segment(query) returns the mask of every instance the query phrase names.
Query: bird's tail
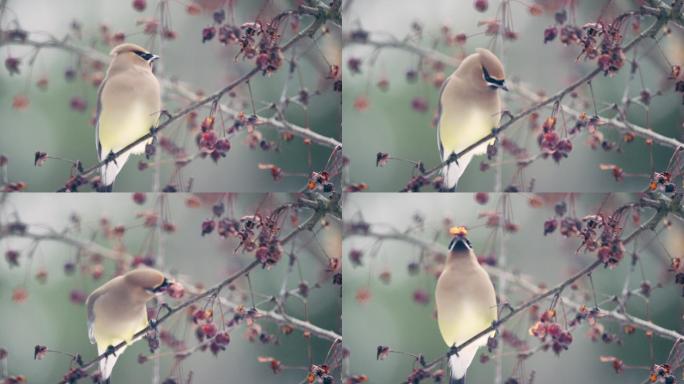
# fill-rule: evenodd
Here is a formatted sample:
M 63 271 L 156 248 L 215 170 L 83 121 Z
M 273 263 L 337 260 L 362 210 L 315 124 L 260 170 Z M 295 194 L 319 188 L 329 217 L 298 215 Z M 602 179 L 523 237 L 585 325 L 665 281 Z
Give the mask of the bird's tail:
M 455 189 L 458 181 L 464 172 L 466 168 L 471 160 L 473 156 L 472 150 L 471 152 L 464 154 L 462 157 L 458 158 L 456 162 L 452 162 L 448 165 L 444 167 L 442 171 L 444 178 L 444 182 L 447 189 L 451 190 Z M 443 159 L 445 161 L 450 158 L 450 153 L 445 153 Z
M 116 354 L 110 355 L 100 360 L 99 363 L 100 368 L 101 378 L 105 383 L 109 383 L 109 378 L 111 374 L 118 357 L 126 349 L 125 345 L 118 350 L 117 349 Z M 107 346 L 100 346 L 98 343 L 98 354 L 101 355 L 107 351 Z
M 100 170 L 101 175 L 101 179 L 103 187 L 100 189 L 103 191 L 111 191 L 111 187 L 120 171 L 129 157 L 130 153 L 126 152 L 119 156 L 115 159 L 102 166 Z M 101 162 L 107 159 L 108 154 L 103 154 L 100 159 Z
M 458 355 L 454 354 L 449 357 L 449 364 L 451 371 L 450 384 L 461 384 L 465 383 L 465 378 L 466 372 L 473 360 L 480 345 L 482 345 L 479 339 L 460 350 L 458 351 Z M 484 338 L 486 344 L 486 337 L 485 339 Z

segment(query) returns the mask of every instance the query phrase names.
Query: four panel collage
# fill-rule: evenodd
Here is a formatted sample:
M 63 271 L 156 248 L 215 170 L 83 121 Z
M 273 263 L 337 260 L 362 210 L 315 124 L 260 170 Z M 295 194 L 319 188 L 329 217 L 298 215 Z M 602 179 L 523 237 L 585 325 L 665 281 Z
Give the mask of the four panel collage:
M 140 383 L 163 384 L 220 383 L 389 384 L 684 383 L 684 0 L 175 0 L 0 0 L 0 197 L 0 384 L 49 383 Z

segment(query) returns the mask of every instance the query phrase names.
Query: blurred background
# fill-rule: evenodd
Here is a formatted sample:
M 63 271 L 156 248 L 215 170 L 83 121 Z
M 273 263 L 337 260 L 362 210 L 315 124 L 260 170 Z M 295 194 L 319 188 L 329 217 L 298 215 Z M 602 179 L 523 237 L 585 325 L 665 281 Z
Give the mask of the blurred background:
M 580 218 L 598 211 L 609 213 L 617 207 L 639 199 L 633 194 L 583 194 L 572 197 L 560 194 L 509 194 L 509 220 L 518 227 L 515 233 L 505 232 L 502 254 L 497 229 L 487 227 L 485 215 L 501 207 L 500 195 L 490 193 L 488 202 L 483 205 L 476 203 L 474 194 L 373 194 L 349 195 L 343 210 L 346 232 L 351 224 L 362 221 L 369 223 L 373 232 L 406 234 L 446 248 L 450 240 L 448 227 L 466 225 L 477 257 L 495 261 L 503 269 L 528 276 L 531 283 L 553 287 L 595 260 L 595 254 L 575 253 L 582 240 L 563 237 L 556 231 L 544 237 L 544 222 L 554 216 L 555 204 L 567 201 L 567 212 Z M 434 317 L 434 290 L 440 266 L 429 252 L 423 253 L 418 246 L 399 241 L 378 241 L 369 237 L 345 235 L 343 246 L 343 266 L 345 277 L 343 292 L 343 332 L 346 346 L 351 350 L 350 373 L 368 375 L 370 383 L 403 383 L 414 366 L 414 357 L 392 353 L 384 360 L 376 360 L 376 346 L 388 346 L 393 350 L 425 355 L 427 362 L 443 356 L 447 350 Z M 674 341 L 657 337 L 649 338 L 641 329 L 630 335 L 623 333 L 621 325 L 609 319 L 602 319 L 606 333 L 618 336 L 610 343 L 589 340 L 591 327 L 584 321 L 573 332 L 573 343 L 557 357 L 552 351 L 538 351 L 524 361 L 521 372 L 516 370 L 516 351 L 506 344 L 504 348 L 503 380 L 513 377 L 526 384 L 532 375 L 535 383 L 641 383 L 647 380 L 651 363 L 665 363 Z M 626 309 L 629 314 L 681 333 L 683 329 L 684 300 L 681 293 L 681 286 L 674 283 L 674 272 L 667 272 L 673 257 L 680 257 L 683 241 L 681 222 L 673 217 L 672 226 L 658 229 L 659 237 L 647 231 L 634 243 L 627 244 L 624 258 L 614 270 L 598 267 L 592 275 L 598 303 L 620 294 L 627 283 L 627 289 L 638 291 L 627 301 Z M 503 326 L 534 349 L 542 343 L 528 334 L 530 311 L 523 311 Z M 494 383 L 495 361 L 491 353 L 492 360 L 483 365 L 477 356 L 467 372 L 467 383 Z M 592 297 L 579 292 L 591 292 L 587 278 L 578 281 L 579 291 L 565 290 L 564 295 L 591 307 Z M 599 356 L 617 356 L 627 365 L 644 367 L 640 369 L 627 368 L 618 376 L 610 364 L 599 362 Z M 532 296 L 508 282 L 509 302 L 515 307 Z M 572 319 L 575 312 L 559 304 L 559 322 L 563 325 L 563 316 Z M 650 298 L 646 300 L 638 293 L 644 280 L 652 287 Z M 641 259 L 635 269 L 630 268 L 631 255 L 635 250 Z M 351 251 L 361 251 L 360 261 L 351 259 Z M 613 302 L 599 305 L 606 311 L 616 306 Z M 640 218 L 643 223 L 653 213 L 645 210 Z M 540 305 L 540 312 L 548 308 L 550 301 L 545 299 Z M 633 224 L 625 228 L 625 234 L 632 232 Z M 478 355 L 486 354 L 486 348 L 481 348 Z M 505 253 L 505 265 L 500 264 Z
M 57 2 L 46 0 L 19 1 L 9 0 L 0 28 L 20 28 L 30 32 L 28 39 L 46 41 L 49 36 L 108 54 L 112 47 L 102 42 L 104 27 L 110 37 L 123 32 L 126 41 L 136 43 L 155 51 L 161 58 L 155 66 L 158 76 L 187 83 L 191 92 L 202 90 L 206 94 L 213 93 L 253 68 L 253 60 L 235 59 L 239 52 L 236 44 L 222 45 L 216 37 L 203 43 L 203 29 L 216 25 L 213 13 L 223 9 L 226 23 L 237 26 L 260 19 L 266 21 L 280 12 L 296 8 L 299 2 L 287 0 L 234 1 L 224 0 L 171 1 L 167 0 L 105 1 L 69 0 Z M 50 160 L 40 168 L 34 167 L 34 153 L 41 150 L 51 156 L 80 161 L 87 167 L 96 163 L 95 132 L 93 118 L 96 107 L 97 85 L 93 83 L 107 68 L 93 69 L 89 61 L 79 63 L 78 56 L 59 49 L 44 48 L 35 56 L 33 48 L 6 44 L 0 47 L 0 60 L 20 59 L 19 74 L 12 75 L 5 67 L 0 73 L 0 153 L 9 158 L 9 177 L 11 181 L 25 181 L 30 191 L 55 191 L 69 178 L 70 163 Z M 192 178 L 192 191 L 293 191 L 303 188 L 311 171 L 324 170 L 332 148 L 306 143 L 298 137 L 287 143 L 273 127 L 261 126 L 256 129 L 263 135 L 262 139 L 277 146 L 280 150 L 249 149 L 246 129 L 231 136 L 231 150 L 216 164 L 209 158 L 195 160 L 183 169 L 180 190 L 186 190 L 187 184 Z M 340 28 L 328 22 L 328 33 L 316 35 L 316 42 L 305 38 L 295 46 L 300 70 L 288 81 L 288 60 L 292 59 L 292 51 L 285 53 L 283 68 L 269 76 L 256 75 L 250 83 L 257 113 L 264 118 L 275 113 L 268 106 L 284 97 L 294 97 L 284 113 L 288 121 L 341 142 L 341 95 L 333 90 L 334 80 L 328 78 L 331 65 L 340 65 Z M 131 157 L 117 179 L 114 191 L 152 191 L 154 186 L 154 166 L 139 172 L 137 164 L 143 157 Z M 187 119 L 181 119 L 161 133 L 192 154 L 198 152 L 193 133 L 188 131 Z M 248 87 L 243 84 L 222 99 L 223 103 L 250 116 L 252 111 Z M 165 4 L 164 23 L 155 27 L 160 31 L 167 28 L 175 37 L 160 41 L 158 37 L 143 32 L 158 22 L 161 4 Z M 172 113 L 187 105 L 187 101 L 170 92 L 164 92 L 162 107 Z M 170 157 L 165 155 L 161 169 L 161 187 L 171 180 L 174 167 Z M 268 171 L 257 168 L 260 163 L 278 165 L 287 176 L 276 183 Z M 282 29 L 285 42 L 294 35 L 291 17 Z M 224 114 L 225 122 L 217 118 L 216 127 L 230 128 L 235 120 Z M 195 128 L 210 113 L 208 105 L 199 109 Z M 308 106 L 304 106 L 297 98 L 301 89 L 308 92 Z M 13 107 L 17 96 L 24 97 L 29 104 L 21 108 Z M 298 23 L 302 29 L 314 20 L 303 16 Z M 147 4 L 140 12 L 133 6 Z
M 443 71 L 425 62 L 421 63 L 417 55 L 403 50 L 387 48 L 377 50 L 367 45 L 350 43 L 348 33 L 364 29 L 371 40 L 405 42 L 443 53 L 455 59 L 473 53 L 477 47 L 489 47 L 505 64 L 508 83 L 519 80 L 534 92 L 542 89 L 549 96 L 595 68 L 595 61 L 576 60 L 581 50 L 575 45 L 565 46 L 557 39 L 544 44 L 544 29 L 556 25 L 553 14 L 566 8 L 567 23 L 580 26 L 597 20 L 600 14 L 608 21 L 620 13 L 638 8 L 641 2 L 628 0 L 573 1 L 557 0 L 510 1 L 486 0 L 476 2 L 489 5 L 484 12 L 477 12 L 473 1 L 432 0 L 420 6 L 388 0 L 347 1 L 344 15 L 343 128 L 346 154 L 351 160 L 349 175 L 351 183 L 368 183 L 369 191 L 389 192 L 401 189 L 411 179 L 413 164 L 394 160 L 384 167 L 375 167 L 376 153 L 383 152 L 398 158 L 424 162 L 428 169 L 438 164 L 439 156 L 432 120 L 436 112 L 441 76 L 449 76 L 455 67 L 447 65 Z M 643 190 L 653 169 L 664 169 L 673 152 L 671 148 L 654 146 L 652 150 L 639 138 L 628 144 L 623 142 L 622 134 L 609 127 L 600 127 L 607 141 L 616 143 L 620 150 L 592 150 L 586 143 L 588 136 L 586 130 L 573 140 L 573 151 L 557 165 L 552 159 L 537 160 L 525 169 L 523 186 L 526 191 L 533 180 L 535 192 L 571 191 L 598 192 Z M 637 51 L 639 67 L 638 76 L 630 77 L 629 61 L 613 78 L 598 75 L 592 83 L 598 110 L 622 100 L 623 96 L 636 99 L 627 112 L 629 122 L 681 140 L 683 132 L 684 111 L 681 94 L 673 92 L 674 81 L 666 79 L 671 75 L 671 65 L 683 65 L 682 48 L 684 41 L 682 30 L 674 27 L 671 34 L 659 40 L 659 48 L 649 39 Z M 494 191 L 496 186 L 496 166 L 483 173 L 478 166 L 486 157 L 474 157 L 459 184 L 459 191 Z M 534 155 L 541 151 L 525 117 L 503 134 Z M 503 41 L 484 34 L 485 26 L 480 25 L 501 16 L 501 7 L 507 3 L 507 20 L 516 38 Z M 564 99 L 564 103 L 576 103 L 575 109 L 593 114 L 589 89 L 585 86 L 578 89 L 579 100 Z M 514 114 L 531 104 L 513 92 L 503 93 L 504 107 Z M 502 189 L 519 180 L 511 155 L 506 155 L 502 173 Z M 601 163 L 616 164 L 637 177 L 627 176 L 623 182 L 616 183 L 610 172 L 598 169 Z M 468 37 L 465 44 L 444 44 L 443 27 L 453 36 L 462 33 Z M 638 103 L 642 90 L 648 90 L 652 98 L 647 111 Z M 540 123 L 551 114 L 550 108 L 539 109 Z M 531 15 L 530 5 L 544 11 L 538 16 Z M 652 19 L 643 18 L 642 30 L 652 23 Z M 615 116 L 614 110 L 600 113 L 605 118 Z M 627 60 L 634 59 L 634 52 L 629 52 Z M 628 42 L 633 36 L 630 31 L 625 38 Z
M 176 227 L 174 233 L 163 231 L 159 241 L 144 223 L 155 206 L 159 195 L 149 194 L 144 205 L 135 204 L 130 194 L 113 194 L 105 200 L 97 194 L 69 195 L 32 194 L 24 195 L 5 195 L 0 217 L 3 224 L 19 219 L 28 225 L 31 232 L 48 233 L 50 229 L 86 241 L 91 240 L 108 248 L 124 250 L 136 257 L 152 258 L 165 271 L 180 280 L 210 288 L 252 261 L 253 255 L 234 251 L 238 244 L 235 238 L 226 239 L 213 232 L 202 236 L 202 222 L 213 217 L 212 207 L 226 197 L 222 195 L 169 194 L 165 196 L 163 218 Z M 33 245 L 28 239 L 2 236 L 0 247 L 3 257 L 0 268 L 0 346 L 10 353 L 5 362 L 9 375 L 25 375 L 29 383 L 57 382 L 68 371 L 70 357 L 51 352 L 41 360 L 33 360 L 34 346 L 40 344 L 52 350 L 81 354 L 87 362 L 96 356 L 96 347 L 89 342 L 86 324 L 86 307 L 78 300 L 113 277 L 116 263 L 106 258 L 101 264 L 104 268 L 101 278 L 95 279 L 92 258 L 80 256 L 75 248 L 59 242 L 42 242 L 31 252 Z M 183 383 L 192 371 L 192 382 L 201 383 L 225 382 L 275 383 L 303 381 L 311 363 L 320 364 L 325 361 L 332 342 L 314 337 L 304 337 L 299 329 L 286 336 L 273 321 L 262 319 L 256 321 L 264 333 L 277 337 L 278 343 L 248 342 L 248 328 L 244 322 L 230 330 L 231 340 L 226 350 L 215 356 L 209 351 L 192 353 L 181 365 Z M 339 224 L 331 219 L 325 228 L 317 226 L 315 234 L 304 231 L 285 247 L 282 259 L 269 270 L 258 267 L 249 274 L 258 309 L 270 310 L 273 305 L 268 299 L 279 294 L 281 288 L 295 291 L 303 280 L 309 285 L 308 298 L 303 301 L 292 295 L 284 307 L 291 317 L 308 320 L 316 326 L 341 334 L 341 289 L 331 283 L 328 272 L 329 260 L 340 258 L 340 239 Z M 118 360 L 113 372 L 113 383 L 137 383 L 151 381 L 155 362 L 137 363 L 138 354 L 150 355 L 147 343 L 141 340 L 128 348 Z M 257 212 L 269 213 L 276 207 L 294 200 L 292 195 L 243 194 L 230 196 L 225 204 L 225 215 L 238 218 Z M 193 324 L 182 312 L 160 325 L 192 348 L 198 344 Z M 220 294 L 233 302 L 250 306 L 249 287 L 245 278 L 241 278 Z M 173 351 L 162 343 L 161 379 L 168 377 L 173 361 Z M 104 239 L 101 229 L 104 219 L 113 227 L 122 225 L 126 233 L 119 239 Z M 259 356 L 278 358 L 286 368 L 275 376 L 269 364 L 256 361 Z M 18 266 L 12 266 L 5 257 L 8 250 L 19 251 Z M 290 253 L 294 253 L 299 260 L 291 274 L 286 273 Z M 173 306 L 189 298 L 189 285 L 185 284 L 186 295 L 177 302 L 163 294 L 164 301 Z M 219 307 L 214 306 L 214 323 L 222 331 Z M 293 229 L 287 213 L 282 235 Z M 13 299 L 19 287 L 28 295 L 22 300 Z M 300 218 L 308 217 L 309 212 L 303 209 Z M 227 310 L 225 321 L 234 315 Z M 44 283 L 37 277 L 44 274 Z

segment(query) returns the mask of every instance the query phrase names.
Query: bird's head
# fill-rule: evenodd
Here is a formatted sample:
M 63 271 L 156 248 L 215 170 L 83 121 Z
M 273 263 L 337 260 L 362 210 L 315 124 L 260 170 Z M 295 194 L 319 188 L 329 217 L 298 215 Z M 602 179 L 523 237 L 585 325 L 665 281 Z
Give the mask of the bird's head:
M 472 250 L 472 246 L 470 242 L 467 238 L 467 231 L 465 227 L 452 227 L 449 232 L 453 237 L 449 245 L 449 250 L 451 254 L 468 253 Z
M 133 43 L 123 43 L 113 48 L 109 55 L 114 56 L 114 60 L 120 60 L 128 63 L 147 66 L 147 67 L 151 67 L 154 61 L 158 60 L 160 57 L 150 52 L 146 49 Z
M 478 48 L 476 51 L 479 58 L 479 62 L 481 69 L 480 77 L 484 82 L 486 86 L 493 90 L 501 89 L 505 91 L 509 90 L 505 87 L 505 76 L 504 67 L 500 60 L 489 50 L 482 48 Z
M 164 275 L 163 273 L 155 269 L 149 268 L 139 268 L 129 272 L 124 275 L 124 278 L 127 283 L 135 288 L 140 292 L 145 294 L 148 299 L 158 293 L 164 292 L 168 288 L 171 283 Z

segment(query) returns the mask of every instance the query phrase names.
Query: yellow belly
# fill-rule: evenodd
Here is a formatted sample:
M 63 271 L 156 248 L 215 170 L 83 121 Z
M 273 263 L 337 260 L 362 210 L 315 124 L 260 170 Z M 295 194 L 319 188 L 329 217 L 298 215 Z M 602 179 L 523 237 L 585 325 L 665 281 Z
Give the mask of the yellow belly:
M 446 344 L 450 346 L 460 344 L 466 341 L 491 325 L 495 319 L 488 307 L 484 309 L 480 303 L 474 303 L 464 302 L 457 306 L 444 309 L 438 313 L 438 323 L 441 334 Z
M 483 137 L 491 133 L 492 129 L 496 127 L 498 120 L 498 116 L 490 114 L 478 109 L 471 109 L 467 114 L 451 112 L 447 110 L 443 111 L 439 121 L 440 139 L 445 153 L 458 152 L 477 141 Z M 482 154 L 486 149 L 486 143 L 476 149 L 475 154 Z
M 147 134 L 156 122 L 157 118 L 156 114 L 148 109 L 141 103 L 136 103 L 127 108 L 115 106 L 107 108 L 103 108 L 99 120 L 99 138 L 103 154 L 107 154 L 111 151 L 115 152 L 121 149 L 143 136 Z M 144 151 L 144 143 L 131 152 L 138 153 Z
M 93 326 L 93 336 L 99 345 L 115 345 L 123 341 L 131 343 L 135 334 L 146 327 L 148 323 L 147 311 L 143 306 L 139 311 L 129 312 L 113 309 L 110 302 L 105 300 L 96 302 L 94 310 L 96 314 Z

